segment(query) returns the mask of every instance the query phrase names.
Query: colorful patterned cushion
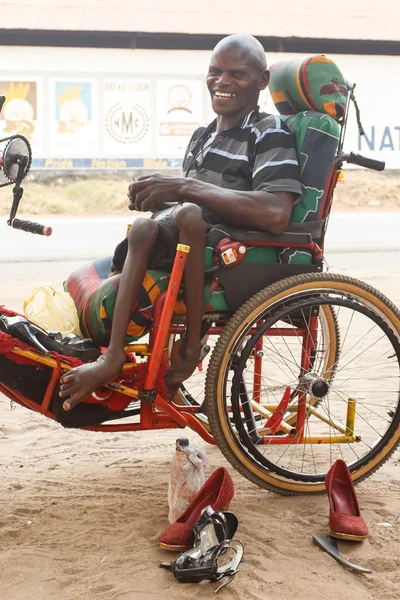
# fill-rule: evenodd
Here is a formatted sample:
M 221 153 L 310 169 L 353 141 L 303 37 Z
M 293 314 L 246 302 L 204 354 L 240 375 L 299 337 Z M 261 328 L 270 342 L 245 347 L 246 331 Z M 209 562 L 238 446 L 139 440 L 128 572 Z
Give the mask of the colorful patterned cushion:
M 303 59 L 295 59 L 275 64 L 270 67 L 271 76 L 269 87 L 272 99 L 280 115 L 291 115 L 308 110 L 325 113 L 336 119 L 340 119 L 344 117 L 347 102 L 348 88 L 346 81 L 341 72 L 334 62 L 324 56 L 319 55 Z
M 69 292 L 75 303 L 79 315 L 81 331 L 86 336 L 92 338 L 99 346 L 107 346 L 110 339 L 112 322 L 120 279 L 120 275 L 109 277 L 111 261 L 111 257 L 106 257 L 87 264 L 70 275 L 64 285 L 65 289 Z M 148 332 L 152 322 L 152 308 L 158 296 L 168 288 L 169 273 L 165 271 L 148 270 L 140 290 L 137 304 L 132 313 L 131 321 L 128 327 L 125 343 L 128 344 L 137 340 Z M 205 287 L 205 312 L 231 310 L 220 285 L 210 293 L 210 285 L 208 282 Z M 176 305 L 175 314 L 185 314 L 187 309 L 181 298 Z
M 296 59 L 272 65 L 269 89 L 276 108 L 294 135 L 301 172 L 302 198 L 294 207 L 290 222 L 295 223 L 310 221 L 317 221 L 323 218 L 326 198 L 326 190 L 339 142 L 340 132 L 338 122 L 344 117 L 348 98 L 348 86 L 341 72 L 334 62 L 324 56 L 314 56 L 306 59 Z M 286 248 L 278 252 L 278 262 L 303 264 L 311 262 L 311 255 L 308 251 Z

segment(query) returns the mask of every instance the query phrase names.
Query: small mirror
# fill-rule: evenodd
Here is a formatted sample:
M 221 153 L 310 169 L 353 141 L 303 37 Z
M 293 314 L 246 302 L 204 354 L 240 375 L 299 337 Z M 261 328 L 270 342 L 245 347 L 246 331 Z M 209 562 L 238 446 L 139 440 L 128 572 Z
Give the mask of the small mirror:
M 30 146 L 28 140 L 20 135 L 9 138 L 0 139 L 0 168 L 3 172 L 0 172 L 0 186 L 7 185 L 16 181 L 18 174 L 20 164 L 26 163 L 25 164 L 21 180 L 26 176 L 30 169 L 32 156 Z

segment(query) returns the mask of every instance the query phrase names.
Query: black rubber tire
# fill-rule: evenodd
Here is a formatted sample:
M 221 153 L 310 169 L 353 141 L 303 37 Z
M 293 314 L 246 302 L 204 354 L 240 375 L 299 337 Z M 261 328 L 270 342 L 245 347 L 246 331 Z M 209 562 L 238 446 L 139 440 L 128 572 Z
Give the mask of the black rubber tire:
M 227 324 L 216 345 L 208 367 L 206 381 L 205 406 L 212 433 L 220 450 L 235 469 L 256 485 L 283 495 L 293 495 L 323 493 L 325 489 L 324 484 L 312 484 L 298 483 L 291 480 L 279 479 L 270 471 L 260 468 L 245 455 L 226 422 L 223 405 L 226 399 L 219 397 L 226 364 L 229 362 L 231 350 L 235 341 L 250 322 L 254 320 L 256 314 L 262 312 L 279 299 L 304 290 L 316 288 L 322 285 L 333 290 L 357 293 L 385 317 L 395 338 L 397 356 L 400 360 L 400 312 L 396 306 L 382 294 L 367 284 L 347 276 L 317 273 L 301 275 L 285 279 L 262 290 L 240 307 Z M 383 450 L 368 460 L 369 453 L 365 455 L 365 465 L 352 473 L 355 483 L 359 483 L 371 475 L 386 462 L 400 444 L 400 401 L 392 420 L 392 425 L 383 438 L 387 437 Z

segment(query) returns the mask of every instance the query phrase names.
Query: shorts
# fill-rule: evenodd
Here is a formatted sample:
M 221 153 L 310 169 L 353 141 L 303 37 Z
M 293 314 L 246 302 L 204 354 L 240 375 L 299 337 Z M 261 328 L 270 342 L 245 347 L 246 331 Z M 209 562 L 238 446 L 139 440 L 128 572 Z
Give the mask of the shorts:
M 175 205 L 152 215 L 151 219 L 157 223 L 159 228 L 159 232 L 151 253 L 148 264 L 148 270 L 169 270 L 172 266 L 175 258 L 176 248 L 179 242 L 179 229 L 175 221 L 174 215 L 178 205 Z

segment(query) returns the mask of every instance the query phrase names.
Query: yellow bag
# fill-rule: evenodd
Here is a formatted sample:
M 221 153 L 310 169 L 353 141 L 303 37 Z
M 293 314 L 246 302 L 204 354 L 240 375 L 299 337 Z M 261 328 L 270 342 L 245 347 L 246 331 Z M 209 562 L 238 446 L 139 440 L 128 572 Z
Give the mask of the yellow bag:
M 33 289 L 29 297 L 25 299 L 23 306 L 26 317 L 34 323 L 47 331 L 55 331 L 59 332 L 64 336 L 71 333 L 82 336 L 80 331 L 78 314 L 74 303 L 71 297 L 68 293 L 54 289 L 51 285 L 43 285 Z

